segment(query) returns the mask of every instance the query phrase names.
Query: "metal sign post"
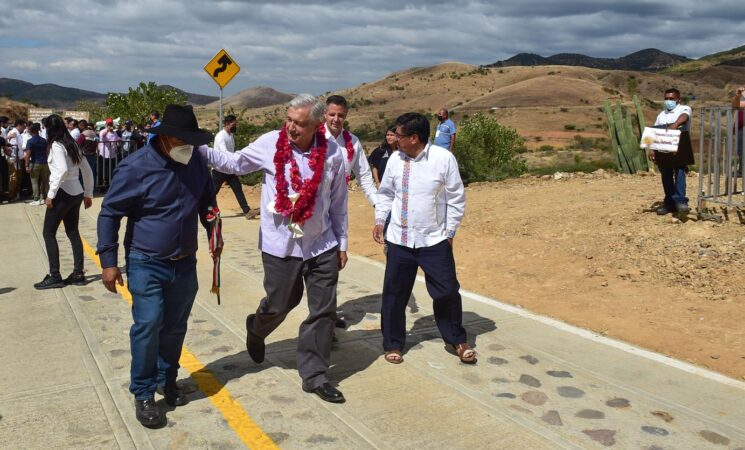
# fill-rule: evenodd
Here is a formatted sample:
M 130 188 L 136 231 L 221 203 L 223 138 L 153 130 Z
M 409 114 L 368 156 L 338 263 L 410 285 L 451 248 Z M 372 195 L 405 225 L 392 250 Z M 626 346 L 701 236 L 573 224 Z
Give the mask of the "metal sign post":
M 219 129 L 223 128 L 223 89 L 233 78 L 240 70 L 239 66 L 223 48 L 203 67 L 207 73 L 216 83 L 220 88 L 219 113 Z

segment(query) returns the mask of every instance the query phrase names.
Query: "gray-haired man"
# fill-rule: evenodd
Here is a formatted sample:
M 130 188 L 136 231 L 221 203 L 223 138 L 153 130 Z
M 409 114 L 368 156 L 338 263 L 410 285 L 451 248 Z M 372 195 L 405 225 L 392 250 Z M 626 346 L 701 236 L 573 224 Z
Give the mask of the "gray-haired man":
M 240 151 L 234 153 L 215 151 L 201 146 L 200 151 L 210 165 L 221 172 L 239 175 L 257 171 L 264 171 L 261 198 L 261 223 L 259 241 L 264 269 L 264 286 L 266 293 L 256 312 L 247 316 L 247 350 L 257 364 L 264 360 L 265 348 L 264 339 L 281 324 L 287 315 L 301 301 L 304 285 L 307 292 L 309 315 L 300 326 L 297 353 L 298 369 L 305 391 L 315 393 L 325 401 L 340 403 L 345 401 L 341 392 L 329 384 L 326 374 L 329 364 L 333 329 L 336 318 L 336 288 L 339 270 L 343 269 L 347 260 L 347 190 L 343 156 L 336 142 L 327 139 L 319 126 L 323 119 L 324 105 L 311 95 L 300 94 L 288 103 L 286 122 L 282 130 L 266 133 Z

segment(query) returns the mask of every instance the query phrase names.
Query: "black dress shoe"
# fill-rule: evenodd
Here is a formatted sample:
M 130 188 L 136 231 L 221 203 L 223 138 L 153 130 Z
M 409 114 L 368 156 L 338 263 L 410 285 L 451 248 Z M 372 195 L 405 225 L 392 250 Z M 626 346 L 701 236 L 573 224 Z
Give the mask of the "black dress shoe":
M 69 285 L 76 285 L 80 286 L 86 284 L 86 280 L 84 272 L 72 272 L 68 277 L 63 280 L 64 284 Z
M 34 284 L 34 288 L 38 290 L 50 289 L 57 288 L 61 288 L 65 286 L 65 283 L 59 275 L 53 276 L 48 274 L 42 281 Z
M 678 214 L 683 215 L 687 214 L 690 212 L 690 208 L 687 204 L 683 203 L 680 203 L 676 204 L 676 210 Z
M 255 316 L 252 314 L 247 316 L 246 321 L 247 334 L 246 337 L 246 344 L 247 350 L 252 360 L 257 363 L 262 363 L 265 358 L 265 345 L 264 340 L 250 331 L 250 320 Z
M 337 318 L 335 323 L 335 327 L 338 328 L 346 329 L 347 328 L 347 324 L 345 320 L 342 318 Z
M 656 209 L 656 214 L 659 215 L 666 215 L 670 213 L 671 211 L 665 206 L 661 206 Z
M 319 396 L 322 400 L 333 403 L 344 403 L 345 399 L 342 393 L 337 389 L 332 386 L 328 382 L 314 389 L 310 389 L 303 386 L 303 390 L 309 393 L 313 393 Z
M 145 427 L 150 428 L 159 428 L 165 425 L 166 421 L 165 415 L 160 410 L 155 402 L 154 398 L 150 398 L 143 400 L 135 400 L 136 416 L 137 420 Z
M 179 387 L 176 383 L 166 383 L 165 387 L 158 386 L 157 391 L 159 394 L 163 396 L 166 403 L 171 406 L 182 406 L 187 405 L 189 401 L 187 397 Z

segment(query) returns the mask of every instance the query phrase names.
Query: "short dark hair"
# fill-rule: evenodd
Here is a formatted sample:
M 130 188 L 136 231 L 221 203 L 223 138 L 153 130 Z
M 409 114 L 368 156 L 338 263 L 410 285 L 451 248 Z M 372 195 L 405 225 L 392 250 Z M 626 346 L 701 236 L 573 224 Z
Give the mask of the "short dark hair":
M 64 118 L 64 121 L 67 123 L 72 122 L 75 120 L 72 117 L 68 116 Z
M 398 128 L 400 126 L 405 135 L 411 135 L 415 134 L 418 135 L 420 141 L 424 143 L 428 142 L 430 134 L 430 125 L 428 119 L 422 114 L 414 112 L 410 112 L 402 115 L 396 119 L 395 124 Z
M 0 123 L 7 123 L 9 120 L 10 119 L 6 116 L 0 116 Z
M 84 125 L 82 126 L 87 127 L 88 123 L 87 120 L 83 119 L 82 119 L 77 123 L 80 125 Z
M 153 111 L 149 114 L 157 119 L 161 118 L 160 117 L 160 115 L 158 111 Z
M 664 94 L 674 94 L 678 97 L 681 97 L 681 94 L 679 90 L 675 88 L 670 88 L 665 91 Z
M 224 120 L 225 124 L 236 122 L 237 120 L 236 116 L 231 114 L 232 115 L 227 115 Z
M 334 104 L 340 106 L 348 110 L 348 106 L 347 101 L 343 96 L 339 95 L 330 95 L 326 100 L 326 105 Z
M 20 125 L 26 126 L 26 121 L 22 119 L 16 119 L 15 123 L 14 124 L 16 127 Z
M 30 133 L 39 133 L 41 129 L 40 124 L 38 123 L 34 123 L 30 125 L 29 130 L 30 128 Z

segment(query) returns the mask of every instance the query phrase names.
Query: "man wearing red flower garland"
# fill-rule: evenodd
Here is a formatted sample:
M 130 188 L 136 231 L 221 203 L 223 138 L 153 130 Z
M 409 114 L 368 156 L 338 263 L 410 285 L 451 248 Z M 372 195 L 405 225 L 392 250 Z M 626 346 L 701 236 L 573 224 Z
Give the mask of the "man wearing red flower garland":
M 341 95 L 331 95 L 326 99 L 325 124 L 325 135 L 327 139 L 336 141 L 344 155 L 345 171 L 348 182 L 353 172 L 367 199 L 373 207 L 376 202 L 376 194 L 377 190 L 372 175 L 371 170 L 362 146 L 357 136 L 344 129 L 344 123 L 348 114 L 347 100 Z
M 377 189 L 373 179 L 371 170 L 359 138 L 344 128 L 344 123 L 348 114 L 348 105 L 346 99 L 339 95 L 331 95 L 326 100 L 326 110 L 324 114 L 325 122 L 324 126 L 326 138 L 337 143 L 344 157 L 345 173 L 348 184 L 353 172 L 358 184 L 362 189 L 369 203 L 375 207 Z M 346 328 L 346 322 L 342 317 L 338 317 L 335 325 L 339 328 Z
M 325 401 L 340 403 L 345 401 L 343 394 L 329 383 L 326 374 L 329 366 L 333 329 L 336 318 L 336 290 L 339 270 L 343 269 L 347 260 L 347 188 L 343 155 L 335 141 L 327 140 L 320 126 L 325 106 L 310 94 L 300 94 L 289 102 L 286 121 L 282 130 L 266 133 L 239 152 L 233 153 L 215 151 L 204 146 L 199 151 L 210 165 L 221 172 L 240 175 L 258 171 L 264 171 L 261 196 L 261 223 L 259 241 L 264 269 L 264 286 L 267 295 L 261 302 L 255 314 L 249 314 L 246 320 L 248 353 L 255 362 L 262 363 L 265 355 L 265 338 L 280 325 L 291 310 L 298 305 L 302 297 L 304 279 L 308 301 L 309 315 L 300 326 L 297 353 L 298 372 L 303 381 L 303 390 L 316 394 Z

